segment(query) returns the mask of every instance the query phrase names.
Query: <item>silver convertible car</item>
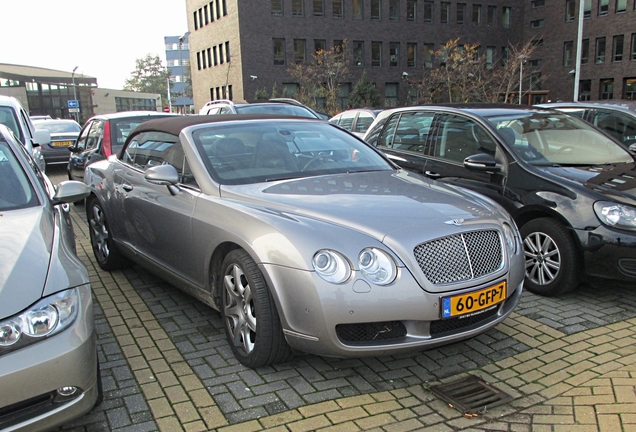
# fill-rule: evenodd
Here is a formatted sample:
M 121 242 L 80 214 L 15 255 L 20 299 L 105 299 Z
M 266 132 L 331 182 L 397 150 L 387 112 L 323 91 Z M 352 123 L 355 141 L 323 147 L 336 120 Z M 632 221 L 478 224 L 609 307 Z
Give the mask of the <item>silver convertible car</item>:
M 94 254 L 101 268 L 111 270 L 135 261 L 221 312 L 228 341 L 238 361 L 253 368 L 288 360 L 295 351 L 335 357 L 353 357 L 390 354 L 408 350 L 420 350 L 469 338 L 492 328 L 508 316 L 520 299 L 525 270 L 519 233 L 509 214 L 487 197 L 403 171 L 370 146 L 336 126 L 323 121 L 286 117 L 233 115 L 229 116 L 196 116 L 148 121 L 132 131 L 120 153 L 88 166 L 85 181 L 93 192 L 85 204 Z
M 76 255 L 75 240 L 67 203 L 85 198 L 90 192 L 85 184 L 74 181 L 61 182 L 55 190 L 49 180 L 37 167 L 24 147 L 4 125 L 0 125 L 0 431 L 35 431 L 50 430 L 86 413 L 102 400 L 102 390 L 98 364 L 91 287 L 87 269 Z

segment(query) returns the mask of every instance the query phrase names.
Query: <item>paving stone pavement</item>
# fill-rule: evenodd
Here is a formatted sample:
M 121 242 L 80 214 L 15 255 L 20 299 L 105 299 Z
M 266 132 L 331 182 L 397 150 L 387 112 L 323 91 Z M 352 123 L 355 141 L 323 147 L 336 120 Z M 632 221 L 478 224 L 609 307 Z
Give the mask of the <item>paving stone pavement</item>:
M 305 355 L 285 364 L 251 370 L 236 362 L 225 339 L 220 314 L 137 266 L 111 273 L 100 270 L 91 253 L 83 205 L 71 206 L 79 255 L 89 268 L 95 298 L 99 356 L 105 392 L 104 403 L 80 419 L 61 427 L 60 431 L 277 431 L 478 431 L 636 431 L 636 289 L 615 286 L 599 287 L 582 286 L 574 293 L 558 298 L 544 298 L 525 292 L 517 309 L 502 325 L 474 339 L 441 348 L 403 355 L 357 359 L 330 359 Z M 430 387 L 462 377 L 469 373 L 512 395 L 513 401 L 467 418 L 431 393 Z M 65 179 L 63 171 L 48 171 L 54 183 Z

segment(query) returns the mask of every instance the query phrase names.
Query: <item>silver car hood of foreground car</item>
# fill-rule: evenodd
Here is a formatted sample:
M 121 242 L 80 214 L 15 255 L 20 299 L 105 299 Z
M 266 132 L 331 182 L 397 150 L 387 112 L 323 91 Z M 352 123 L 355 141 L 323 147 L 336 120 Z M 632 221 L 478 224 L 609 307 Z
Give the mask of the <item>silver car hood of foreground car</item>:
M 56 210 L 41 206 L 24 209 L 1 212 L 0 239 L 0 320 L 12 316 L 24 310 L 42 297 L 70 287 L 88 283 L 88 275 L 77 271 L 69 272 L 70 266 L 64 264 L 65 260 L 78 261 L 70 249 L 69 239 L 62 239 L 62 230 L 55 223 L 56 218 L 50 214 Z M 52 262 L 51 256 L 56 257 Z M 41 265 L 47 262 L 47 266 Z

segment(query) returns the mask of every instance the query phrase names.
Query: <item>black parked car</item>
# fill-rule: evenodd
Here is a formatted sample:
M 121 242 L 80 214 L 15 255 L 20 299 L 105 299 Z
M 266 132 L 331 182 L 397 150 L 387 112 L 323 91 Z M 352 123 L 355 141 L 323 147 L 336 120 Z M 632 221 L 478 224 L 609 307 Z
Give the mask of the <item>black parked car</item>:
M 636 281 L 636 161 L 626 148 L 579 118 L 555 110 L 509 105 L 464 105 L 460 106 L 428 106 L 399 108 L 381 112 L 365 136 L 365 140 L 383 151 L 400 166 L 435 179 L 477 191 L 497 201 L 512 214 L 521 231 L 526 257 L 526 288 L 541 295 L 557 295 L 573 290 L 584 277 L 599 277 L 631 282 Z
M 75 144 L 68 148 L 71 153 L 68 164 L 68 179 L 82 181 L 84 177 L 84 168 L 91 163 L 102 160 L 119 151 L 123 145 L 129 133 L 138 125 L 148 120 L 164 117 L 173 117 L 178 115 L 151 111 L 131 111 L 110 114 L 98 115 L 91 118 L 84 125 Z

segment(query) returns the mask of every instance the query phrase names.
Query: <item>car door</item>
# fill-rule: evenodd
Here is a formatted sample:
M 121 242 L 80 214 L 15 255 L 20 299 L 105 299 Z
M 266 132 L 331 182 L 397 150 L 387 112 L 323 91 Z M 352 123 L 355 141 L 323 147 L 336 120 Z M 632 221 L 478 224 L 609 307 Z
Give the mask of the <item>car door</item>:
M 122 162 L 113 177 L 123 220 L 124 241 L 140 255 L 154 264 L 192 282 L 199 278 L 194 270 L 196 257 L 192 256 L 192 229 L 191 218 L 200 192 L 190 173 L 179 137 L 165 133 L 151 132 L 143 132 L 132 138 L 122 156 Z M 179 192 L 173 195 L 167 186 L 154 184 L 145 179 L 145 171 L 154 166 L 170 164 L 175 167 L 181 178 Z M 196 280 L 197 285 L 203 284 L 201 280 Z
M 431 147 L 430 154 L 424 174 L 431 178 L 475 190 L 497 201 L 502 203 L 503 189 L 503 178 L 500 173 L 472 170 L 465 166 L 464 161 L 467 157 L 482 153 L 490 155 L 494 158 L 504 153 L 494 136 L 475 120 L 461 115 L 449 113 L 438 114 L 435 120 L 436 124 L 435 145 Z
M 424 173 L 427 165 L 427 155 L 432 144 L 432 131 L 434 113 L 427 111 L 408 111 L 395 113 L 387 122 L 377 142 L 378 148 L 384 152 L 388 157 L 402 168 L 419 173 Z
M 69 165 L 68 169 L 69 173 L 69 178 L 80 181 L 83 181 L 84 177 L 84 171 L 89 150 L 88 146 L 93 143 L 89 139 L 89 135 L 94 125 L 100 121 L 94 119 L 87 122 L 81 131 L 75 144 L 71 149 L 71 153 L 69 161 Z

